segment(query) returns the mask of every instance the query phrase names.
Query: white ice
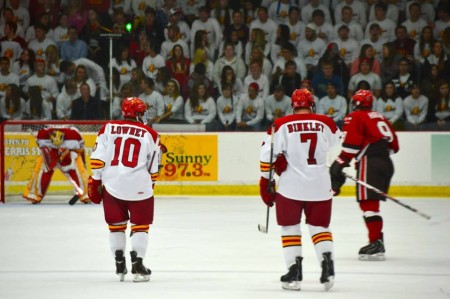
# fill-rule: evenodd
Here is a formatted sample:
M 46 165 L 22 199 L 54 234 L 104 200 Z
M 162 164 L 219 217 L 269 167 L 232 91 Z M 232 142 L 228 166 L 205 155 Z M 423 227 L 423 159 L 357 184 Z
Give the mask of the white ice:
M 159 197 L 156 202 L 154 224 L 150 229 L 148 250 L 144 262 L 153 272 L 150 283 L 133 283 L 129 273 L 122 283 L 115 274 L 114 260 L 109 248 L 108 233 L 101 206 L 79 204 L 70 207 L 64 201 L 56 203 L 49 199 L 37 206 L 22 202 L 12 202 L 0 206 L 0 299 L 74 298 L 78 299 L 101 298 L 159 299 L 186 298 L 230 299 L 239 298 L 331 298 L 335 299 L 348 298 L 424 298 L 429 299 L 450 298 L 450 199 L 414 198 L 399 198 L 404 202 L 433 217 L 429 221 L 390 201 L 382 204 L 387 261 L 380 262 L 362 262 L 357 259 L 358 249 L 367 243 L 366 232 L 358 206 L 353 198 L 339 197 L 334 200 L 331 226 L 335 243 L 335 286 L 327 293 L 319 282 L 320 269 L 306 226 L 302 225 L 303 234 L 304 276 L 301 292 L 283 291 L 278 278 L 287 271 L 282 256 L 279 228 L 275 221 L 275 211 L 271 210 L 268 234 L 261 234 L 256 225 L 265 223 L 265 207 L 258 197 Z

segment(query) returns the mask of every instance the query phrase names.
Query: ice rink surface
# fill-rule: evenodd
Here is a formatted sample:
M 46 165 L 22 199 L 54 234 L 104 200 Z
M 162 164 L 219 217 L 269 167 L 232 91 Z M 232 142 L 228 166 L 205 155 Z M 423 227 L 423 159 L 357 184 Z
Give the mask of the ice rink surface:
M 0 299 L 99 298 L 159 299 L 186 298 L 230 299 L 239 298 L 331 298 L 336 299 L 347 298 L 424 298 L 429 299 L 450 298 L 450 199 L 398 198 L 404 202 L 433 217 L 429 221 L 390 201 L 382 204 L 387 261 L 379 262 L 363 262 L 357 260 L 357 251 L 367 242 L 365 229 L 359 209 L 353 198 L 339 197 L 334 199 L 331 229 L 334 234 L 336 279 L 334 287 L 326 293 L 319 282 L 320 268 L 306 226 L 302 224 L 303 236 L 303 282 L 301 292 L 282 290 L 279 279 L 286 271 L 283 258 L 278 226 L 272 209 L 268 235 L 257 231 L 257 223 L 265 224 L 265 207 L 258 197 L 158 197 L 156 203 L 154 224 L 150 229 L 148 250 L 144 262 L 153 272 L 150 283 L 133 283 L 131 275 L 127 275 L 124 282 L 119 282 L 115 272 L 114 260 L 109 248 L 108 229 L 103 219 L 102 206 L 77 204 L 73 206 L 66 205 L 69 197 L 57 203 L 49 199 L 39 205 L 32 205 L 23 201 L 0 204 Z M 127 255 L 128 270 L 130 268 L 129 253 Z

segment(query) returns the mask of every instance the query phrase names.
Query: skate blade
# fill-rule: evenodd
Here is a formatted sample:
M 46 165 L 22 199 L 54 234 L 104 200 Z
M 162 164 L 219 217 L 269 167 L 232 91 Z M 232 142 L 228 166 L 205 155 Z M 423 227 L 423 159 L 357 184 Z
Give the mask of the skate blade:
M 359 254 L 359 260 L 364 261 L 384 261 L 386 259 L 384 253 L 378 253 L 376 254 L 371 255 L 365 254 Z
M 282 288 L 286 290 L 291 290 L 300 291 L 301 289 L 301 281 L 294 281 L 290 282 L 282 282 Z
M 119 277 L 120 282 L 123 282 L 125 277 L 126 273 L 119 273 L 117 274 Z
M 329 278 L 328 276 L 328 281 L 324 283 L 323 283 L 325 291 L 328 291 L 333 287 L 334 283 L 334 276 L 330 276 Z
M 133 274 L 133 281 L 136 282 L 146 282 L 150 280 L 150 275 Z

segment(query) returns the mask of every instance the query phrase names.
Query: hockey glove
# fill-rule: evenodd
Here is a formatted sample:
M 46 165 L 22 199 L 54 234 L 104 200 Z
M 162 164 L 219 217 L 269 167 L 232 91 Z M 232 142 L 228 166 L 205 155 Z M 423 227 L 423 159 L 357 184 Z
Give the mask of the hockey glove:
M 103 181 L 94 179 L 90 176 L 88 179 L 88 195 L 92 203 L 93 202 L 95 204 L 100 204 L 102 200 L 102 193 L 103 189 L 102 184 L 102 182 Z
M 344 168 L 349 166 L 348 162 L 347 162 L 340 158 L 337 158 L 333 163 L 330 168 L 330 172 L 332 189 L 334 193 L 334 197 L 340 194 L 340 189 L 345 182 L 346 178 L 342 171 L 343 169 Z
M 279 176 L 286 170 L 287 166 L 287 162 L 286 158 L 284 154 L 279 154 L 277 157 L 276 161 L 274 163 L 274 169 L 277 175 Z
M 273 179 L 271 182 L 267 179 L 261 176 L 259 184 L 260 188 L 260 195 L 263 201 L 267 206 L 271 207 L 274 205 L 275 199 L 275 182 Z

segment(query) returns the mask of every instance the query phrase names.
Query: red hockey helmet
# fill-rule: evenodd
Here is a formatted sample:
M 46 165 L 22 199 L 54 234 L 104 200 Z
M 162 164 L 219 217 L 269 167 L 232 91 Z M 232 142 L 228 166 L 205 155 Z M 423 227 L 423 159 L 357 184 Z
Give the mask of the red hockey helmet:
M 303 89 L 296 89 L 292 94 L 291 99 L 292 107 L 293 109 L 300 108 L 306 108 L 313 109 L 315 104 L 314 101 L 314 97 L 311 92 L 307 89 L 305 88 L 301 88 Z
M 363 89 L 359 90 L 354 94 L 352 98 L 352 102 L 355 108 L 371 108 L 373 103 L 373 96 L 371 91 L 369 90 L 361 90 Z
M 145 113 L 146 115 L 147 107 L 146 105 L 140 98 L 136 97 L 128 97 L 123 100 L 122 107 L 122 114 L 124 118 L 142 118 Z

